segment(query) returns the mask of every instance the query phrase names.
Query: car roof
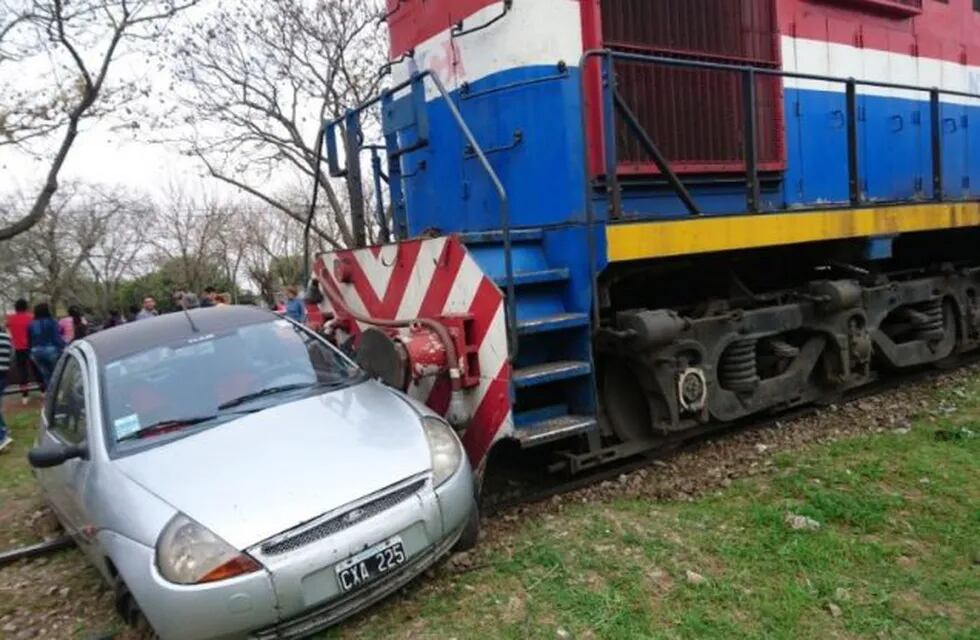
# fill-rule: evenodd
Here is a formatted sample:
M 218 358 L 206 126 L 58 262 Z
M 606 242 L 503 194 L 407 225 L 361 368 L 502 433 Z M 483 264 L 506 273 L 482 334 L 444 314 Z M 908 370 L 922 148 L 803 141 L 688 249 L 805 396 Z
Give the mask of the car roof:
M 281 318 L 277 314 L 259 307 L 226 305 L 164 314 L 153 318 L 133 321 L 88 335 L 83 339 L 94 351 L 99 360 L 105 362 L 116 360 L 122 357 L 157 347 L 170 345 L 180 341 L 228 331 L 240 327 Z

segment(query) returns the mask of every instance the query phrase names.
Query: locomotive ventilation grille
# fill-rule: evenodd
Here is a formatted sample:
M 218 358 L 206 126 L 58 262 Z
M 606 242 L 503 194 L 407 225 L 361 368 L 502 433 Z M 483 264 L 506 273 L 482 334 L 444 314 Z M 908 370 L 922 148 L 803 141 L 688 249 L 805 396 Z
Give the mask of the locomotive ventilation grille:
M 732 72 L 621 62 L 617 64 L 618 89 L 633 112 L 676 171 L 690 173 L 735 172 L 745 171 L 743 134 L 745 117 L 742 77 Z M 776 2 L 771 0 L 604 0 L 601 5 L 604 46 L 618 51 L 779 69 L 780 59 Z M 759 170 L 781 170 L 784 164 L 782 81 L 777 76 L 756 77 L 756 124 Z M 629 173 L 656 172 L 643 147 L 620 120 L 618 130 L 621 171 Z
M 262 554 L 275 555 L 289 552 L 315 542 L 353 526 L 385 511 L 408 499 L 422 488 L 426 481 L 421 479 L 410 484 L 383 495 L 369 502 L 319 522 L 314 522 L 279 535 L 261 545 Z

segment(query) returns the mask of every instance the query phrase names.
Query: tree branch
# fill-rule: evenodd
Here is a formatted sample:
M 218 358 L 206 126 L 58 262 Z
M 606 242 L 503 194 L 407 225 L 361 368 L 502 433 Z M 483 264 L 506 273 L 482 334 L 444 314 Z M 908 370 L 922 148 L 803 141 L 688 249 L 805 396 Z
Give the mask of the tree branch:
M 298 214 L 290 208 L 252 187 L 242 182 L 222 173 L 209 163 L 203 155 L 199 155 L 199 157 L 205 165 L 211 176 L 237 188 L 265 202 L 277 210 L 287 215 L 297 221 L 305 224 L 305 218 Z M 313 232 L 336 248 L 340 249 L 345 247 L 339 243 L 329 234 L 324 231 L 314 224 L 311 228 Z

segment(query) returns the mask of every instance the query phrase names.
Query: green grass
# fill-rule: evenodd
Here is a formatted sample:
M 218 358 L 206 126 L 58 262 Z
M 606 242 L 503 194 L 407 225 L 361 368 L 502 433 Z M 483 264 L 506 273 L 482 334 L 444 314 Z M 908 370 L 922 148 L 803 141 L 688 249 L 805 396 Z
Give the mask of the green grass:
M 0 455 L 3 462 L 0 466 L 0 496 L 4 496 L 8 492 L 22 492 L 29 483 L 32 475 L 29 467 L 26 463 L 26 455 L 32 444 L 36 435 L 38 416 L 37 412 L 24 410 L 12 411 L 8 409 L 5 413 L 5 419 L 10 436 L 14 439 L 14 443 Z
M 37 410 L 19 410 L 11 411 L 4 412 L 9 434 L 15 442 L 0 454 L 0 533 L 0 548 L 33 541 L 32 533 L 16 521 L 24 517 L 25 512 L 29 514 L 37 506 L 37 490 L 33 481 L 33 475 L 25 458 L 35 438 L 38 418 Z
M 322 637 L 392 637 L 447 638 L 726 638 L 980 638 L 980 436 L 980 394 L 980 383 L 949 397 L 959 405 L 956 411 L 925 418 L 907 434 L 891 433 L 859 438 L 780 455 L 772 475 L 738 482 L 715 496 L 690 503 L 653 503 L 642 498 L 568 507 L 562 512 L 531 520 L 476 552 L 477 570 L 454 575 L 449 569 L 398 599 Z M 818 531 L 792 531 L 784 521 L 787 513 L 809 516 L 822 524 Z M 685 577 L 688 570 L 705 576 L 704 584 L 690 584 Z M 936 430 L 954 435 L 948 440 L 937 440 Z
M 111 596 L 95 569 L 91 567 L 77 550 L 71 549 L 30 561 L 23 561 L 0 569 L 0 617 L 13 616 L 20 633 L 36 634 L 41 638 L 80 638 L 105 637 L 122 626 L 112 607 Z M 26 458 L 27 452 L 34 442 L 39 416 L 36 403 L 23 408 L 17 403 L 11 403 L 4 415 L 14 444 L 0 455 L 0 550 L 39 542 L 39 533 L 31 523 L 33 513 L 41 508 L 41 499 Z

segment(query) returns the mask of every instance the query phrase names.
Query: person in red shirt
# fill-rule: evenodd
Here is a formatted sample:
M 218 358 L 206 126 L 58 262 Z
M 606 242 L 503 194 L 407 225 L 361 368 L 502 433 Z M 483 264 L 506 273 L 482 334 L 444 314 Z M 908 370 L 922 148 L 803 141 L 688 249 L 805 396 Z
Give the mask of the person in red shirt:
M 32 375 L 28 334 L 28 328 L 34 318 L 30 311 L 28 301 L 19 298 L 15 303 L 15 312 L 7 317 L 7 327 L 15 353 L 15 364 L 17 368 L 23 404 L 27 403 L 29 394 L 28 385 Z

